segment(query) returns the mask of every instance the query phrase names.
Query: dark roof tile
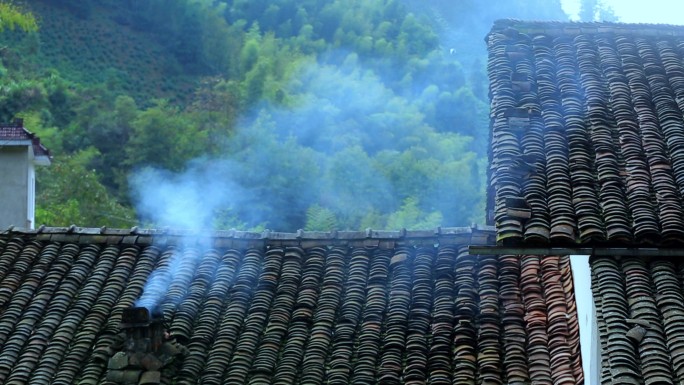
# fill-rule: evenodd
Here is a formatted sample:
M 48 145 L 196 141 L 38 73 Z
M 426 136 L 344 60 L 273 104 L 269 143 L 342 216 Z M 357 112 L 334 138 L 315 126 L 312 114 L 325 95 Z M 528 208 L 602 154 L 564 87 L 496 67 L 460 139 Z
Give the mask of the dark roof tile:
M 4 124 L 0 125 L 0 143 L 5 145 L 12 144 L 12 142 L 29 142 L 32 148 L 34 156 L 40 160 L 49 163 L 51 156 L 50 151 L 45 146 L 41 144 L 40 139 L 32 133 L 23 127 L 23 121 L 16 124 Z
M 518 257 L 469 257 L 466 243 L 440 245 L 439 234 L 432 232 L 432 239 L 417 245 L 398 236 L 391 248 L 358 246 L 354 238 L 346 246 L 308 247 L 270 245 L 266 239 L 258 248 L 216 248 L 213 240 L 200 247 L 197 242 L 146 245 L 147 233 L 139 233 L 140 244 L 107 243 L 87 244 L 35 240 L 40 234 L 29 232 L 0 237 L 0 266 L 5 266 L 0 292 L 7 297 L 6 306 L 0 307 L 0 382 L 41 384 L 100 383 L 107 375 L 107 361 L 115 353 L 123 310 L 156 293 L 171 333 L 186 347 L 173 380 L 185 383 L 362 383 L 459 383 L 527 381 L 532 378 L 570 379 L 579 360 L 579 342 L 572 325 L 574 306 L 567 257 L 553 259 L 530 269 L 526 257 L 520 263 Z M 153 274 L 162 278 L 166 285 L 142 292 Z M 180 274 L 170 274 L 171 266 L 178 267 Z
M 496 23 L 487 39 L 490 54 L 488 68 L 491 84 L 491 108 L 490 189 L 488 193 L 488 207 L 496 224 L 500 243 L 530 242 L 593 243 L 608 241 L 613 243 L 664 244 L 684 242 L 684 212 L 682 205 L 684 190 L 684 156 L 678 156 L 684 142 L 684 124 L 682 110 L 684 27 L 657 25 L 522 22 L 513 20 L 503 20 Z M 510 117 L 510 111 L 531 111 L 528 116 Z M 522 88 L 520 78 L 530 83 Z
M 636 246 L 681 245 L 684 240 L 684 46 L 684 27 L 650 25 L 551 23 L 498 21 L 488 38 L 492 104 L 490 187 L 487 205 L 496 224 L 498 243 L 555 243 Z M 684 263 L 663 257 L 646 260 L 641 258 L 595 257 L 591 259 L 592 282 L 600 346 L 602 384 L 675 383 L 684 380 L 684 292 Z M 520 268 L 520 287 L 525 308 L 530 378 L 541 383 L 582 383 L 583 379 L 577 342 L 578 330 L 569 264 L 554 257 L 524 256 Z M 506 300 L 510 298 L 504 291 L 504 259 L 500 261 L 500 288 Z M 521 87 L 521 78 L 532 83 Z M 509 343 L 505 349 L 520 349 Z M 505 360 L 504 368 L 513 376 Z
M 602 368 L 605 376 L 628 383 L 640 378 L 650 382 L 675 383 L 684 379 L 684 357 L 679 353 L 684 345 L 684 330 L 681 326 L 681 321 L 684 317 L 684 295 L 682 291 L 682 273 L 684 266 L 680 261 L 660 258 L 647 261 L 637 258 L 596 257 L 590 260 L 592 271 L 592 285 L 597 311 L 602 358 Z M 634 326 L 645 327 L 645 333 L 641 338 L 634 339 Z

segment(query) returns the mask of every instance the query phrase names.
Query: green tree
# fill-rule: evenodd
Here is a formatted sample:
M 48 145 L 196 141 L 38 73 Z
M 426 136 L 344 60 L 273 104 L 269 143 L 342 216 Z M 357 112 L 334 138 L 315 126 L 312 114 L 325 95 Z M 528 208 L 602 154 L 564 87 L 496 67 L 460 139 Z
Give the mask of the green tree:
M 604 2 L 599 0 L 582 0 L 580 4 L 580 11 L 579 16 L 581 21 L 589 22 L 598 21 L 607 21 L 612 22 L 619 21 L 612 8 Z
M 580 11 L 579 16 L 581 21 L 588 22 L 592 22 L 596 20 L 596 12 L 598 5 L 598 0 L 582 0 L 580 4 Z
M 306 223 L 304 229 L 310 231 L 332 231 L 338 228 L 337 221 L 334 211 L 316 204 L 314 204 L 307 209 L 306 216 Z
M 163 168 L 174 171 L 179 171 L 185 166 L 186 162 L 204 153 L 208 146 L 207 137 L 207 132 L 199 129 L 195 121 L 191 120 L 190 115 L 182 113 L 177 107 L 170 106 L 167 101 L 159 100 L 155 105 L 139 113 L 131 123 L 132 131 L 125 150 L 126 158 L 125 164 L 130 168 L 151 166 Z
M 238 67 L 237 58 L 242 47 L 244 36 L 243 32 L 245 21 L 241 20 L 240 22 L 229 25 L 223 15 L 225 11 L 225 4 L 219 4 L 202 13 L 202 55 L 204 63 L 211 71 L 214 74 L 224 74 L 224 76 L 234 76 L 237 72 Z
M 128 173 L 149 166 L 183 173 L 206 157 L 213 160 L 202 166 L 212 170 L 216 161 L 226 166 L 216 169 L 216 177 L 239 189 L 234 206 L 218 209 L 214 222 L 221 227 L 292 229 L 340 229 L 418 227 L 465 225 L 481 217 L 486 166 L 487 104 L 486 51 L 482 40 L 496 18 L 564 19 L 559 0 L 506 0 L 445 2 L 441 0 L 257 0 L 134 0 L 100 2 L 83 0 L 84 9 L 101 9 L 105 14 L 79 20 L 80 33 L 58 41 L 60 53 L 48 57 L 45 43 L 29 57 L 14 51 L 18 33 L 0 36 L 7 49 L 0 52 L 0 113 L 7 119 L 22 115 L 57 152 L 56 172 L 40 170 L 45 201 L 52 206 L 39 205 L 44 222 L 56 223 L 59 216 L 78 224 L 85 221 L 81 194 L 53 181 L 82 176 L 97 192 L 103 185 L 109 201 L 126 202 Z M 147 42 L 135 51 L 92 49 L 107 66 L 107 57 L 156 69 L 152 72 L 92 71 L 87 41 L 103 43 L 116 34 Z M 63 26 L 63 9 L 42 19 Z M 69 66 L 60 65 L 62 52 L 79 52 Z M 162 55 L 169 64 L 156 76 L 157 61 Z M 51 2 L 42 2 L 36 10 L 51 9 Z M 43 37 L 58 35 L 51 29 Z
M 38 25 L 33 14 L 22 10 L 14 4 L 7 2 L 0 2 L 0 31 L 7 29 L 13 30 L 16 28 L 28 32 L 34 32 L 38 30 Z
M 390 214 L 387 220 L 386 229 L 400 229 L 404 228 L 419 229 L 429 229 L 439 227 L 443 222 L 443 217 L 441 212 L 437 211 L 429 212 L 425 212 L 420 208 L 418 199 L 415 197 L 408 197 L 403 203 L 399 210 Z
M 19 112 L 44 107 L 47 101 L 45 89 L 40 80 L 34 79 L 21 79 L 17 80 L 11 79 L 6 79 L 6 81 L 0 81 L 0 122 L 10 122 Z
M 380 171 L 373 163 L 373 159 L 358 146 L 350 146 L 330 157 L 327 163 L 324 176 L 324 183 L 319 198 L 322 205 L 329 208 L 334 213 L 341 228 L 346 229 L 358 229 L 362 219 L 371 211 L 378 210 L 384 214 L 394 205 L 392 187 L 383 177 Z
M 67 226 L 73 224 L 81 226 L 98 227 L 104 225 L 114 227 L 128 227 L 137 224 L 132 210 L 121 205 L 117 201 L 100 182 L 97 173 L 87 166 L 98 153 L 94 148 L 89 148 L 72 155 L 66 155 L 56 156 L 51 166 L 38 168 L 37 177 L 36 223 L 52 226 Z
M 306 211 L 320 192 L 309 186 L 322 178 L 321 164 L 323 160 L 321 154 L 301 145 L 291 136 L 281 136 L 276 130 L 276 122 L 268 112 L 262 111 L 255 119 L 233 135 L 224 152 L 231 155 L 225 160 L 216 160 L 223 167 L 217 167 L 216 177 L 225 180 L 229 180 L 241 187 L 241 194 L 238 194 L 235 211 L 250 227 L 266 224 L 269 228 L 286 231 L 305 227 Z
M 126 162 L 126 152 L 121 150 L 127 148 L 133 128 L 133 122 L 137 119 L 139 111 L 133 98 L 126 95 L 116 97 L 112 110 L 101 111 L 89 124 L 87 131 L 91 143 L 97 148 L 101 155 L 93 159 L 90 165 L 100 172 L 103 183 L 113 191 L 117 190 L 126 179 L 125 170 L 120 166 Z M 125 196 L 127 192 L 123 191 L 121 196 Z

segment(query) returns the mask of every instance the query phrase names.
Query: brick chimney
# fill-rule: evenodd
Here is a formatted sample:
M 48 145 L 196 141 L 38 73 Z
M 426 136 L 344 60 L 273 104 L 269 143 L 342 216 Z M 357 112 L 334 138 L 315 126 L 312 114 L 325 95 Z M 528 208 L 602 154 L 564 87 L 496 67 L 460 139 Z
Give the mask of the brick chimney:
M 151 314 L 147 308 L 141 307 L 132 307 L 124 310 L 120 327 L 123 333 L 121 340 L 113 346 L 114 354 L 108 359 L 107 381 L 112 384 L 131 385 L 157 385 L 171 383 L 186 352 L 186 348 L 172 340 L 167 334 L 160 314 Z
M 17 119 L 13 123 L 5 124 L 0 124 L 0 198 L 0 230 L 13 226 L 24 228 L 34 228 L 35 204 L 35 166 L 45 166 L 50 165 L 51 161 L 50 153 L 40 142 L 39 138 L 24 128 L 22 119 Z

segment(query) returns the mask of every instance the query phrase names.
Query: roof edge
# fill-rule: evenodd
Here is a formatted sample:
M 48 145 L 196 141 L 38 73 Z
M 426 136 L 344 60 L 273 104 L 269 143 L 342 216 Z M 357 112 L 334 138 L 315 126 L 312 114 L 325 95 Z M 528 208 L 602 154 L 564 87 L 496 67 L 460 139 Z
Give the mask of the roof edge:
M 37 165 L 46 166 L 51 165 L 52 154 L 41 142 L 39 137 L 27 129 L 23 124 L 23 119 L 19 118 L 10 123 L 0 123 L 0 141 L 2 146 L 28 146 L 31 151 L 31 156 Z
M 562 35 L 570 35 L 607 33 L 626 34 L 630 35 L 635 34 L 642 36 L 684 36 L 684 25 L 641 23 L 597 22 L 557 21 L 530 21 L 515 19 L 499 19 L 494 22 L 491 32 L 504 32 L 512 29 L 522 33 L 531 34 Z
M 256 232 L 233 230 L 146 229 L 134 227 L 130 229 L 121 229 L 77 227 L 73 225 L 69 227 L 48 227 L 42 226 L 36 229 L 10 227 L 0 233 L 0 238 L 25 237 L 33 237 L 40 241 L 83 243 L 158 245 L 181 244 L 185 246 L 232 247 L 295 246 L 307 247 L 324 246 L 359 246 L 394 247 L 398 244 L 411 245 L 445 244 L 464 245 L 490 245 L 495 243 L 496 231 L 494 227 L 475 225 L 468 227 L 440 227 L 430 230 L 403 230 L 394 231 L 367 229 L 363 231 L 332 231 L 328 232 L 299 230 L 294 233 L 270 231 Z

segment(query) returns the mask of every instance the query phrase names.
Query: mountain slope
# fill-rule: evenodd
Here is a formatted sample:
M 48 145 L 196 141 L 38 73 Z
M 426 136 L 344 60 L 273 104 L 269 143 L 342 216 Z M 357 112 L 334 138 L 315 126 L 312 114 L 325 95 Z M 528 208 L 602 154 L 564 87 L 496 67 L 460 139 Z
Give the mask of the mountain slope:
M 149 98 L 158 97 L 183 100 L 183 96 L 195 89 L 196 77 L 186 74 L 177 60 L 152 32 L 134 29 L 121 14 L 122 7 L 114 7 L 98 2 L 85 1 L 88 5 L 87 12 L 53 1 L 34 1 L 24 4 L 24 8 L 35 15 L 39 24 L 39 33 L 32 35 L 9 31 L 0 35 L 0 43 L 21 54 L 23 64 L 29 64 L 31 69 L 39 74 L 51 69 L 57 70 L 61 77 L 76 83 L 90 85 L 105 83 L 108 88 L 126 93 L 141 101 Z

